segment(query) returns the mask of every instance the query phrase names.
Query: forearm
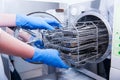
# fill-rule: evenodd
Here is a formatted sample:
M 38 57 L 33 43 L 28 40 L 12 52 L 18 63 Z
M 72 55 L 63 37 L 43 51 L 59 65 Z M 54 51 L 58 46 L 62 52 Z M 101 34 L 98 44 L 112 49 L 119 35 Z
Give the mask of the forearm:
M 0 38 L 0 52 L 1 52 L 11 55 L 19 56 L 25 58 L 32 58 L 32 57 L 34 53 L 34 48 L 21 41 L 20 41 L 17 39 L 11 36 L 2 30 L 1 29 Z
M 0 14 L 0 27 L 1 27 L 8 26 L 6 27 L 12 26 L 16 26 L 16 15 L 14 14 Z

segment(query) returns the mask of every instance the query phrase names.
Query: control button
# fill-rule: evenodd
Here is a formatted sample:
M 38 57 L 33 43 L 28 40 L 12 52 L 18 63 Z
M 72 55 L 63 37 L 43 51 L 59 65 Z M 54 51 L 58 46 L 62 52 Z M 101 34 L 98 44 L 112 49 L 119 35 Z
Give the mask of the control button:
M 120 48 L 120 43 L 119 46 Z
M 120 51 L 117 53 L 120 54 Z

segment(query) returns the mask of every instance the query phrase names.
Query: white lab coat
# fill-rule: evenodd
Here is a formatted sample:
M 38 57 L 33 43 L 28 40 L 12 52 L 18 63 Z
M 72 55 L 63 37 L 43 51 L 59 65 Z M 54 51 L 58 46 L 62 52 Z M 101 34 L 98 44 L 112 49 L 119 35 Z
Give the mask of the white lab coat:
M 8 80 L 5 74 L 3 64 L 1 56 L 1 52 L 0 55 L 0 80 Z

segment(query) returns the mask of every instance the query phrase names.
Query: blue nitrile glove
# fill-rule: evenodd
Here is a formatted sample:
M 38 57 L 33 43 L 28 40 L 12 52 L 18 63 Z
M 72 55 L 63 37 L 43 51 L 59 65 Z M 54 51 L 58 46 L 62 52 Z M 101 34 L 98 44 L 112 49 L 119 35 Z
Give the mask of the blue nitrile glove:
M 54 26 L 60 28 L 58 27 L 62 27 L 62 26 L 59 22 L 54 19 L 48 18 L 43 18 L 49 25 Z
M 31 36 L 29 40 L 30 42 L 35 40 L 35 42 L 33 42 L 34 46 L 38 48 L 43 49 L 44 47 L 44 42 L 41 40 L 40 39 L 36 40 L 34 39 L 37 39 L 33 36 Z
M 39 17 L 26 16 L 22 15 L 16 15 L 16 26 L 26 29 L 41 29 L 54 30 L 54 27 L 61 27 L 59 22 L 54 19 L 52 19 L 44 18 L 46 19 Z
M 34 42 L 34 45 L 38 48 L 43 49 L 44 48 L 44 44 L 42 40 L 38 40 Z
M 69 68 L 62 60 L 59 55 L 59 52 L 57 50 L 53 49 L 41 49 L 35 48 L 34 57 L 33 55 L 32 59 L 25 59 L 26 61 L 31 62 L 41 62 L 48 65 L 60 68 L 64 68 L 68 69 Z

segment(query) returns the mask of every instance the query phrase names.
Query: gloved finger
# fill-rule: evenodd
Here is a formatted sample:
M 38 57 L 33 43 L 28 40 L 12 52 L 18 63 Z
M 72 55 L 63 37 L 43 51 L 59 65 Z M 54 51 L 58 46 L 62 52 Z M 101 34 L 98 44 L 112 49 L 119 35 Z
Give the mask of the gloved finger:
M 45 21 L 41 27 L 41 23 L 40 26 L 38 25 L 39 28 L 44 29 L 51 30 L 55 30 L 55 28 L 47 23 Z
M 61 58 L 56 56 L 56 58 L 54 62 L 53 61 L 46 63 L 47 65 L 56 67 L 61 68 L 63 68 L 68 69 L 69 67 Z M 44 61 L 44 63 L 45 63 L 45 62 Z
M 44 47 L 44 42 L 42 40 L 38 39 L 36 41 L 36 37 L 35 36 L 31 36 L 29 39 L 29 42 L 32 42 L 34 45 L 35 46 L 38 48 L 43 49 Z
M 45 21 L 50 25 L 56 27 L 62 27 L 62 25 L 60 24 L 61 23 L 57 21 L 57 20 L 49 18 L 44 18 Z
M 56 67 L 68 69 L 70 67 L 61 59 L 60 54 L 57 50 L 58 53 L 56 57 L 56 59 L 57 59 L 55 64 L 57 64 Z M 58 65 L 58 63 L 59 63 L 59 64 Z
M 44 47 L 44 42 L 42 40 L 38 40 L 34 42 L 34 45 L 38 48 L 43 49 Z
M 60 57 L 59 59 L 59 63 L 58 67 L 61 68 L 63 68 L 68 69 L 69 67 Z
M 49 64 L 48 65 L 60 68 L 64 68 L 68 69 L 70 67 L 60 58 L 59 54 L 61 54 L 56 50 L 55 49 L 53 53 L 50 54 L 54 57 L 50 57 L 53 59 L 49 59 L 49 61 L 43 63 Z M 52 51 L 51 50 L 51 52 L 52 52 Z

